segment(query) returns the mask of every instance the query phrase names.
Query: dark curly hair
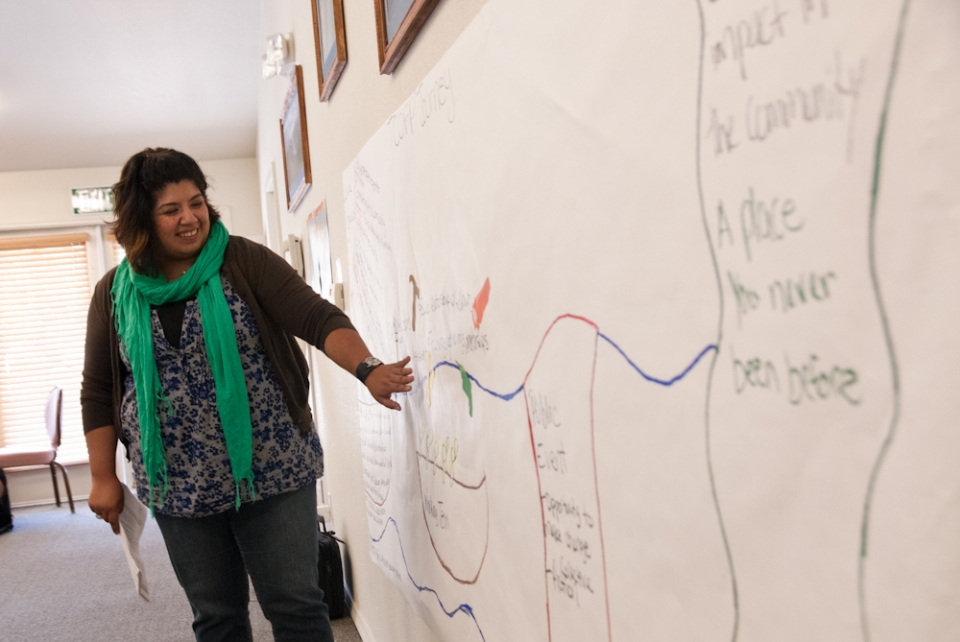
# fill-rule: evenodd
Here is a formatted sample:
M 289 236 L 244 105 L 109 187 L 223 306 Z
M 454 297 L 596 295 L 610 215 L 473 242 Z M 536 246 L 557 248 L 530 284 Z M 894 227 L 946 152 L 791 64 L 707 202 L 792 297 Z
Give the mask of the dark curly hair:
M 153 216 L 159 194 L 168 184 L 174 184 L 186 180 L 192 181 L 200 191 L 207 206 L 211 226 L 220 219 L 219 213 L 207 200 L 207 180 L 196 161 L 184 153 L 169 148 L 147 148 L 135 154 L 124 164 L 119 181 L 113 185 L 114 197 L 114 233 L 119 244 L 124 248 L 127 258 L 135 272 L 152 275 L 158 274 L 160 249 L 156 234 Z

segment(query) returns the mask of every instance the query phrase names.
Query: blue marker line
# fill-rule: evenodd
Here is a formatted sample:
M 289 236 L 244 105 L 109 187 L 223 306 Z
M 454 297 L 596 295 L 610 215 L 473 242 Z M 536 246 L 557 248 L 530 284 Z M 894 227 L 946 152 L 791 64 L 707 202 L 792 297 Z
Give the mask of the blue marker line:
M 467 375 L 471 381 L 481 389 L 491 395 L 506 401 L 508 401 L 512 399 L 522 391 L 524 387 L 522 384 L 518 389 L 512 392 L 504 394 L 498 393 L 483 386 L 474 376 L 467 372 Z M 434 373 L 440 366 L 446 366 L 454 368 L 459 371 L 459 365 L 448 361 L 443 361 L 436 364 L 433 369 Z
M 615 348 L 619 353 L 638 374 L 647 381 L 663 386 L 668 387 L 681 380 L 694 368 L 705 355 L 718 348 L 713 344 L 707 345 L 685 369 L 679 374 L 670 379 L 660 379 L 647 374 L 628 356 L 620 346 L 601 331 L 598 336 Z M 472 382 L 485 392 L 502 400 L 509 401 L 523 391 L 525 385 L 521 384 L 515 391 L 507 393 L 498 393 L 483 386 L 469 371 L 467 375 Z M 436 364 L 432 369 L 433 373 L 442 366 L 450 367 L 459 370 L 459 366 L 455 362 L 443 361 Z M 414 390 L 419 391 L 423 384 L 422 378 Z
M 598 333 L 599 337 L 607 342 L 616 349 L 638 374 L 646 380 L 664 386 L 670 386 L 684 378 L 697 364 L 706 354 L 718 348 L 713 344 L 706 346 L 688 366 L 679 374 L 668 380 L 658 379 L 647 374 L 637 366 L 623 350 L 611 339 L 603 333 Z
M 442 602 L 438 594 L 435 590 L 425 586 L 418 585 L 410 573 L 406 560 L 398 525 L 392 517 L 388 517 L 387 524 L 393 523 L 397 533 L 401 554 L 408 577 L 413 585 L 421 592 L 430 592 L 435 596 L 441 609 L 447 617 L 452 619 L 458 612 L 462 612 L 468 615 L 474 622 L 483 642 L 485 642 L 485 637 L 476 619 L 471 606 L 467 604 L 462 604 L 457 608 L 452 611 L 448 611 Z M 370 539 L 374 543 L 379 543 L 385 535 L 387 527 L 386 525 L 383 531 L 379 537 Z

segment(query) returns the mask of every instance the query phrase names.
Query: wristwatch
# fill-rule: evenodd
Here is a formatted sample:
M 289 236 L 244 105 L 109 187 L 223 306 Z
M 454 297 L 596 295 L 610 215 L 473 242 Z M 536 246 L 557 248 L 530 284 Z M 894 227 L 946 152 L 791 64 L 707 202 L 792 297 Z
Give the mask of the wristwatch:
M 355 374 L 361 383 L 364 383 L 367 378 L 372 371 L 379 366 L 383 365 L 383 362 L 375 357 L 368 357 L 357 366 Z

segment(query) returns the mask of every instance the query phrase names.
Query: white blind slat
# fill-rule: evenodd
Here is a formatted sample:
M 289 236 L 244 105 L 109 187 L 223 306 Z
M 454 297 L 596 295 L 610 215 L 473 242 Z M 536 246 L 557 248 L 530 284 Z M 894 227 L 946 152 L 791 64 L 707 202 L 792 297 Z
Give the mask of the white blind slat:
M 125 252 L 123 248 L 116 242 L 116 238 L 110 234 L 111 238 L 111 244 L 112 254 L 114 261 L 114 266 L 118 266 L 122 261 L 125 257 Z

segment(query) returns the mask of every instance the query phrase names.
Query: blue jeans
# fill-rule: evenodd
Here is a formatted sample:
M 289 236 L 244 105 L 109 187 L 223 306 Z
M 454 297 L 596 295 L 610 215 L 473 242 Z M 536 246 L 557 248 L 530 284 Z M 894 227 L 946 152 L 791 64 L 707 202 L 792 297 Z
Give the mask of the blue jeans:
M 155 514 L 174 569 L 194 613 L 193 629 L 198 642 L 252 642 L 249 614 L 248 572 L 264 615 L 271 622 L 276 642 L 334 642 L 328 611 L 318 584 L 318 555 L 315 484 L 309 484 L 302 489 L 242 505 L 239 511 L 232 509 L 217 515 L 195 518 Z

